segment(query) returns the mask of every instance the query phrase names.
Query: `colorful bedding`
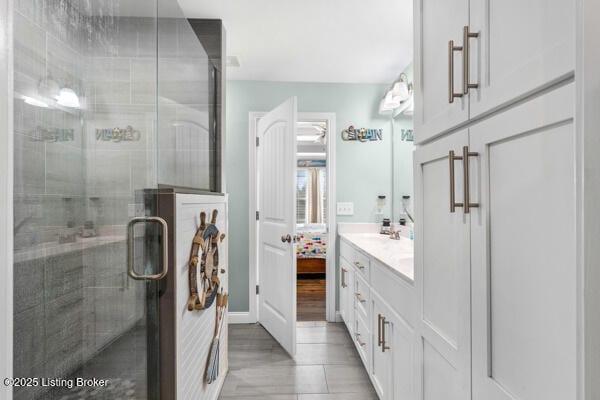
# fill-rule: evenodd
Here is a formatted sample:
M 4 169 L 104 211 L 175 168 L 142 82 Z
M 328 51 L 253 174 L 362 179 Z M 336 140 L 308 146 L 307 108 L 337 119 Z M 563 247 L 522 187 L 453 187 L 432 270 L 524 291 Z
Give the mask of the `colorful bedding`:
M 326 245 L 327 237 L 327 232 L 298 232 L 297 235 L 298 239 L 296 245 L 297 258 L 326 258 L 327 244 Z

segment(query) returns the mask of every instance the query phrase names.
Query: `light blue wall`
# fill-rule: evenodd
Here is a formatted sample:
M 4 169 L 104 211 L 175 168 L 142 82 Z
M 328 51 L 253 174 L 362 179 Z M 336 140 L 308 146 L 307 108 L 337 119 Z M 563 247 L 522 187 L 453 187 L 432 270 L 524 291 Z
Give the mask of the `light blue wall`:
M 382 194 L 391 197 L 391 117 L 378 115 L 379 100 L 389 85 L 375 84 L 351 84 L 297 83 L 250 81 L 229 81 L 227 85 L 227 129 L 226 150 L 227 190 L 230 195 L 229 229 L 230 247 L 229 262 L 230 310 L 239 312 L 248 310 L 248 278 L 249 274 L 248 231 L 249 212 L 248 207 L 248 113 L 252 111 L 268 111 L 293 95 L 298 97 L 299 112 L 336 112 L 336 130 L 333 134 L 336 140 L 336 178 L 337 201 L 354 201 L 354 215 L 348 217 L 338 216 L 338 222 L 375 222 L 374 212 L 377 195 Z M 363 143 L 341 141 L 341 130 L 352 124 L 356 127 L 383 128 L 383 141 Z M 391 205 L 388 199 L 386 215 L 390 215 Z

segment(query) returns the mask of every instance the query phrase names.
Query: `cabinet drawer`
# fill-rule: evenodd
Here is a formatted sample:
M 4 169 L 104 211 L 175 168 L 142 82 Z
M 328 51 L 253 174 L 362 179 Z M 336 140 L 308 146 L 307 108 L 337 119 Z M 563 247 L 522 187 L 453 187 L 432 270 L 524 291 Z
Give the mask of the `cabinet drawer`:
M 348 243 L 344 240 L 342 240 L 344 239 L 340 240 L 340 256 L 349 262 L 353 262 L 354 256 L 354 248 Z
M 370 282 L 370 258 L 363 253 L 359 251 L 355 251 L 353 259 L 351 261 L 356 270 L 360 276 L 364 278 L 366 282 Z
M 354 331 L 353 339 L 360 356 L 365 366 L 369 366 L 369 358 L 370 340 L 371 338 L 370 331 L 368 328 L 368 324 L 364 322 L 364 320 L 361 316 L 357 316 L 355 320 Z
M 368 316 L 370 297 L 370 288 L 361 276 L 356 274 L 355 285 L 354 298 L 354 302 L 356 306 L 357 313 L 361 315 L 364 319 L 368 320 Z
M 416 296 L 414 284 L 409 283 L 404 279 L 398 276 L 386 266 L 381 264 L 377 261 L 373 261 L 371 268 L 371 284 L 375 291 L 396 313 L 404 318 L 411 326 L 415 326 L 417 315 L 417 309 Z

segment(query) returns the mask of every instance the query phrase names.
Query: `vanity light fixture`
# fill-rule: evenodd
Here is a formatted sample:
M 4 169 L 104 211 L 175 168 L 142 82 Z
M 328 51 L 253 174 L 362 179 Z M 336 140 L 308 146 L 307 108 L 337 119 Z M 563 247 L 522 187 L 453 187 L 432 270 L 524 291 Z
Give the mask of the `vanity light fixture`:
M 384 105 L 388 108 L 394 109 L 399 107 L 401 103 L 401 102 L 397 97 L 393 95 L 393 91 L 389 90 L 386 94 L 386 95 L 384 99 Z
M 395 81 L 390 90 L 394 99 L 399 102 L 402 103 L 406 101 L 411 97 L 412 93 L 412 83 L 408 83 L 408 78 L 405 73 L 402 73 L 396 82 Z
M 79 98 L 73 89 L 65 87 L 61 89 L 59 93 L 56 97 L 57 104 L 65 107 L 74 108 L 80 108 L 80 102 Z
M 381 99 L 379 110 L 380 114 L 385 114 L 398 108 L 412 97 L 413 87 L 412 83 L 408 83 L 408 76 L 403 72 L 388 90 L 382 100 Z
M 38 107 L 44 108 L 48 108 L 49 106 L 46 102 L 42 101 L 42 100 L 27 96 L 22 96 L 22 98 L 26 104 L 27 104 Z

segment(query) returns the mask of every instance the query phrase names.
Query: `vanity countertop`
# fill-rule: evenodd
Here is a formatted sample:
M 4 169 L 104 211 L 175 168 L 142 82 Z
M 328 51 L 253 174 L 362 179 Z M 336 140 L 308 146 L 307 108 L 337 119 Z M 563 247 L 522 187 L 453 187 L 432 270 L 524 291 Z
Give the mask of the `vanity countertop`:
M 403 237 L 399 240 L 392 240 L 386 235 L 382 235 L 378 233 L 366 233 L 348 232 L 339 234 L 339 237 L 349 242 L 355 247 L 363 251 L 376 259 L 381 263 L 387 266 L 394 272 L 404 279 L 412 283 L 414 280 L 414 242 L 407 237 Z

